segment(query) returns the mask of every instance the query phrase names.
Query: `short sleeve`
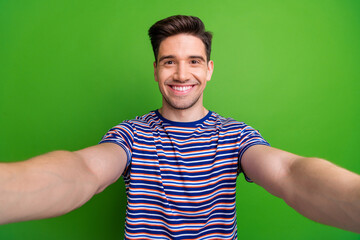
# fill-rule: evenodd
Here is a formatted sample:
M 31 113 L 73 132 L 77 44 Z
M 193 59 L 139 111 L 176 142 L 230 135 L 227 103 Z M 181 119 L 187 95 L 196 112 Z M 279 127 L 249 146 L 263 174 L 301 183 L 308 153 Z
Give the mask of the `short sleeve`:
M 107 143 L 109 142 L 117 144 L 125 150 L 127 157 L 127 163 L 126 167 L 129 166 L 130 162 L 131 162 L 132 150 L 134 136 L 134 132 L 133 127 L 131 123 L 127 121 L 124 121 L 124 122 L 110 129 L 103 137 L 99 144 L 103 143 Z
M 238 160 L 238 166 L 239 172 L 238 170 L 239 175 L 242 171 L 244 174 L 245 178 L 248 182 L 252 182 L 252 180 L 248 178 L 241 168 L 241 159 L 246 150 L 252 146 L 257 145 L 263 145 L 270 146 L 270 145 L 261 135 L 258 130 L 256 130 L 250 126 L 246 126 L 241 132 L 240 137 L 241 138 L 240 143 L 239 155 Z

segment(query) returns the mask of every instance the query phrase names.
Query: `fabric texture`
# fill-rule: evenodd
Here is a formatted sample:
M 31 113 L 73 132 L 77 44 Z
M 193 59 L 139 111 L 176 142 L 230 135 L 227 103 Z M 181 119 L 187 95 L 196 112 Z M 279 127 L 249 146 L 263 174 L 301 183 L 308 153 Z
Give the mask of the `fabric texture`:
M 125 229 L 125 239 L 237 239 L 236 206 L 235 200 L 236 184 L 236 178 L 241 170 L 239 161 L 246 150 L 253 145 L 269 145 L 261 136 L 258 131 L 247 125 L 229 118 L 225 118 L 211 111 L 201 120 L 194 122 L 174 122 L 166 119 L 156 110 L 135 119 L 126 121 L 109 130 L 100 143 L 112 142 L 117 144 L 124 149 L 127 155 L 127 166 L 123 174 L 127 196 L 127 207 Z

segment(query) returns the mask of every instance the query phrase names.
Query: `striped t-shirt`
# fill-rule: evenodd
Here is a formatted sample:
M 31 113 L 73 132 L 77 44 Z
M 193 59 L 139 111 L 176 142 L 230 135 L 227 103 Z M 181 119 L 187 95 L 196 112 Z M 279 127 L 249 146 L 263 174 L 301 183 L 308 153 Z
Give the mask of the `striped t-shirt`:
M 127 205 L 125 229 L 125 239 L 237 239 L 237 233 L 235 200 L 236 180 L 240 167 L 239 160 L 243 154 L 250 146 L 259 144 L 269 145 L 257 131 L 243 123 L 229 118 L 225 118 L 211 111 L 202 119 L 194 122 L 173 122 L 162 117 L 158 111 L 153 111 L 145 115 L 132 120 L 125 121 L 109 130 L 100 143 L 107 142 L 116 143 L 124 149 L 127 155 L 127 166 L 123 174 L 127 196 Z

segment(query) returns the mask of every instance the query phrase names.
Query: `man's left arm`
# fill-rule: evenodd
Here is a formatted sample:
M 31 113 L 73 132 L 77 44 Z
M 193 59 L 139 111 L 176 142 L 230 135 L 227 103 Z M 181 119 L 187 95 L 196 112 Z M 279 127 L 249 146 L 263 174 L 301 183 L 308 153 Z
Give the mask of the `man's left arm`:
M 255 145 L 246 150 L 241 160 L 241 166 L 244 172 L 250 179 L 264 188 L 272 194 L 283 199 L 287 204 L 303 215 L 315 221 L 347 230 L 360 233 L 360 176 L 357 174 L 337 166 L 325 160 L 317 158 L 309 158 L 301 157 L 291 153 L 270 147 L 261 145 Z

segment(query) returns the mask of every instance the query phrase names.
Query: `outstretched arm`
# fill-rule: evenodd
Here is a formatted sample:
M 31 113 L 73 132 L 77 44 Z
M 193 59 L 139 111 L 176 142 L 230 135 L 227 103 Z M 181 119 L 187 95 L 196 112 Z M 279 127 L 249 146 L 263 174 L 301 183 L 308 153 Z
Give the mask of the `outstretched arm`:
M 125 167 L 126 163 L 126 155 L 124 150 L 118 146 L 112 143 L 105 143 L 91 147 L 75 152 L 57 151 L 42 155 L 22 162 L 10 163 L 0 163 L 0 224 L 59 216 L 79 207 L 89 200 L 93 195 L 100 192 L 109 185 L 118 179 Z
M 303 215 L 315 221 L 347 230 L 360 233 L 360 177 L 359 175 L 337 166 L 327 161 L 316 158 L 305 158 L 280 150 L 266 146 L 256 145 L 248 149 L 244 154 L 241 161 L 242 167 L 248 177 L 274 195 L 283 199 L 289 205 Z

